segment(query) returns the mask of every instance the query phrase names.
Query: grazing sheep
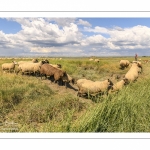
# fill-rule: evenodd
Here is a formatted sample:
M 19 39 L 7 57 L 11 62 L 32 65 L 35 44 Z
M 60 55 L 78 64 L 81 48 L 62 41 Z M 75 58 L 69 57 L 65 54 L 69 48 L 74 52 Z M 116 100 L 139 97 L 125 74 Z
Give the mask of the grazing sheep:
M 76 95 L 80 96 L 85 95 L 99 94 L 100 93 L 102 94 L 106 92 L 106 93 L 110 90 L 113 85 L 112 81 L 109 80 L 109 79 L 102 81 L 94 81 L 96 82 L 89 80 L 84 79 L 82 80 L 78 80 L 77 83 L 78 89 L 79 87 L 78 94 Z
M 111 90 L 109 91 L 112 92 L 113 92 L 121 90 L 125 84 L 126 85 L 128 83 L 128 79 L 124 78 L 123 79 L 119 81 L 113 85 Z
M 45 75 L 45 77 L 49 76 L 51 76 L 49 77 L 54 76 L 54 80 L 56 80 L 53 82 L 57 83 L 55 82 L 61 81 L 63 86 L 63 79 L 67 80 L 67 75 L 66 71 L 64 71 L 58 68 L 56 68 L 48 64 L 43 64 L 41 67 L 40 72 L 41 78 L 41 80 L 43 75 Z
M 13 61 L 11 62 L 13 63 L 6 63 L 2 64 L 2 69 L 3 71 L 8 70 L 10 74 L 11 71 L 13 71 L 15 72 L 14 68 L 15 70 L 15 65 L 17 65 L 17 62 Z
M 41 61 L 37 63 L 24 63 L 19 65 L 18 68 L 17 75 L 21 70 L 22 74 L 23 74 L 27 72 L 28 73 L 33 73 L 37 75 L 40 71 L 41 66 L 44 64 L 44 61 Z
M 121 69 L 127 68 L 129 65 L 130 64 L 129 60 L 120 60 L 120 65 Z

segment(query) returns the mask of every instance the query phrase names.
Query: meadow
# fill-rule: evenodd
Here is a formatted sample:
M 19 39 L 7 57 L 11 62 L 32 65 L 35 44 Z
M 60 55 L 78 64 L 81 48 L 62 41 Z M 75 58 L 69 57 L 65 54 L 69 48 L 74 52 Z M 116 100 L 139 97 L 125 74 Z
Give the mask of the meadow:
M 84 98 L 77 96 L 77 89 L 76 85 L 70 85 L 67 89 L 63 86 L 59 86 L 54 83 L 52 83 L 48 80 L 41 80 L 40 77 L 10 73 L 3 73 L 0 67 L 0 132 L 149 132 L 150 130 L 150 64 L 142 61 L 143 71 L 136 82 L 126 85 L 118 93 L 108 94 L 108 96 L 99 96 L 95 98 L 92 97 Z M 114 82 L 121 79 L 125 73 L 129 70 L 130 67 L 126 68 L 123 71 L 119 66 L 119 61 L 122 59 L 128 59 L 129 61 L 133 61 L 135 57 L 99 57 L 100 61 L 99 63 L 93 61 L 89 61 L 89 58 L 61 58 L 63 59 L 47 58 L 51 64 L 61 64 L 63 70 L 65 70 L 68 74 L 76 79 L 85 78 L 95 81 L 98 80 L 110 79 Z M 5 58 L 0 60 L 0 65 L 6 62 L 12 62 L 13 58 L 9 59 Z M 150 59 L 149 57 L 141 57 L 142 60 L 146 59 Z M 15 61 L 19 61 L 22 59 L 16 58 Z M 41 60 L 44 58 L 39 58 L 37 59 Z M 31 61 L 31 58 L 26 59 Z

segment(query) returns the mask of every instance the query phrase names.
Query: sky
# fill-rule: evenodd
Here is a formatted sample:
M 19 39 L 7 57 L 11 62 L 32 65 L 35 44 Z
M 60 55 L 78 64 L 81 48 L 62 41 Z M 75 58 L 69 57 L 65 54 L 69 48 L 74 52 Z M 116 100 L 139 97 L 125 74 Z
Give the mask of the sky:
M 99 56 L 97 57 L 106 56 L 134 56 L 136 53 L 140 56 L 150 56 L 150 18 L 93 18 L 95 17 L 89 18 L 74 18 L 68 17 L 46 18 L 48 17 L 42 18 L 38 17 L 32 18 L 21 17 L 17 18 L 13 17 L 14 18 L 0 18 L 0 56 L 28 56 L 69 57 L 82 57 Z

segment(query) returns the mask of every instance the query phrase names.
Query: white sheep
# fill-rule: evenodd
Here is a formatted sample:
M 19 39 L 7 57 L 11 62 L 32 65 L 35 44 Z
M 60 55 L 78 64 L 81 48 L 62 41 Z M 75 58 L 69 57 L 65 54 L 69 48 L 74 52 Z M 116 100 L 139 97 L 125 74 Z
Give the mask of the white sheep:
M 42 64 L 45 62 L 41 61 L 37 63 L 26 63 L 20 64 L 18 68 L 18 72 L 16 73 L 19 73 L 21 71 L 23 75 L 25 72 L 33 73 L 35 74 L 41 71 L 40 70 L 40 69 L 42 65 Z
M 132 63 L 132 65 L 128 72 L 125 74 L 125 78 L 128 79 L 129 82 L 135 81 L 138 77 L 140 68 L 141 68 L 141 64 L 137 63 Z
M 76 94 L 80 96 L 83 95 L 91 94 L 89 95 L 101 93 L 108 92 L 108 91 L 112 86 L 113 85 L 112 81 L 109 80 L 109 79 L 102 81 L 94 81 L 96 82 L 89 80 L 84 79 L 82 80 L 78 80 L 77 83 L 78 89 L 79 87 L 78 94 Z
M 126 67 L 127 68 L 128 67 L 130 63 L 129 60 L 120 60 L 120 65 L 121 69 L 124 69 Z
M 15 65 L 17 65 L 17 62 L 13 61 L 11 62 L 13 63 L 6 63 L 2 64 L 2 69 L 3 71 L 8 70 L 10 74 L 11 71 L 13 71 L 15 72 Z

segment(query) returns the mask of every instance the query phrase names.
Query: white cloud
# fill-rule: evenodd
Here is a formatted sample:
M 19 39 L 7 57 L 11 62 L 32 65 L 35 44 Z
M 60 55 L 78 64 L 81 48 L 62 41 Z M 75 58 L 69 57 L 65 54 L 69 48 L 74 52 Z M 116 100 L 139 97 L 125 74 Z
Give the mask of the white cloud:
M 79 19 L 77 23 L 79 25 L 81 25 L 91 27 L 92 25 L 88 22 L 81 19 Z
M 109 30 L 106 28 L 97 26 L 93 29 L 88 27 L 84 27 L 84 30 L 88 32 L 101 33 L 105 33 L 109 34 Z

